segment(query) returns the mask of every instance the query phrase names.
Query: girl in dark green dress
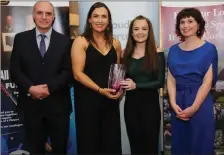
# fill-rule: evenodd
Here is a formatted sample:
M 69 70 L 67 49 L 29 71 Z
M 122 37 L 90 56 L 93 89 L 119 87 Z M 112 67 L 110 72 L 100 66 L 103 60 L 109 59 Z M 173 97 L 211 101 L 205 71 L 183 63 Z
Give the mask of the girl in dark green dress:
M 127 132 L 129 138 L 131 150 L 131 154 L 158 154 L 158 145 L 161 115 L 160 110 L 158 89 L 163 87 L 164 83 L 165 75 L 165 68 L 164 53 L 158 48 L 156 48 L 152 25 L 150 21 L 146 18 L 142 16 L 138 16 L 130 24 L 128 40 L 126 47 L 123 54 L 123 62 L 126 66 L 127 70 L 127 79 L 121 82 L 122 87 L 126 90 L 126 97 L 124 109 L 125 120 L 126 124 Z

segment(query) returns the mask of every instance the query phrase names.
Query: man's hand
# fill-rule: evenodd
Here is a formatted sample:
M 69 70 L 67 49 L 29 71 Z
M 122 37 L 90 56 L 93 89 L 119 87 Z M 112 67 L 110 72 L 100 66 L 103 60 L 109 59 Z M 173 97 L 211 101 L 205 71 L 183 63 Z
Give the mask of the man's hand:
M 39 99 L 42 99 L 48 97 L 50 94 L 48 87 L 46 84 L 42 84 L 44 85 L 38 85 L 40 86 L 45 90 L 45 94 L 42 94 L 41 98 Z
M 49 97 L 49 93 L 48 86 L 45 84 L 42 85 L 32 86 L 29 88 L 29 93 L 30 93 L 32 98 L 35 99 L 42 99 L 47 97 L 48 95 Z

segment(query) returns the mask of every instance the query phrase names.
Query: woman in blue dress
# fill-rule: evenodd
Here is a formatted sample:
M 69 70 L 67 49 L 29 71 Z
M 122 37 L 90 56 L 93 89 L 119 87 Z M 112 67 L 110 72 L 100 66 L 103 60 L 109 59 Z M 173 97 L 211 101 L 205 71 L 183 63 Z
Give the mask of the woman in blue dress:
M 215 85 L 217 77 L 218 60 L 217 51 L 215 45 L 201 39 L 205 30 L 205 22 L 199 10 L 192 8 L 186 8 L 178 13 L 176 20 L 176 34 L 181 37 L 181 42 L 172 46 L 170 49 L 168 56 L 168 74 L 167 83 L 170 102 L 173 110 L 171 118 L 172 128 L 172 150 L 171 148 L 172 155 L 214 155 L 215 124 L 213 109 L 213 100 L 209 90 Z

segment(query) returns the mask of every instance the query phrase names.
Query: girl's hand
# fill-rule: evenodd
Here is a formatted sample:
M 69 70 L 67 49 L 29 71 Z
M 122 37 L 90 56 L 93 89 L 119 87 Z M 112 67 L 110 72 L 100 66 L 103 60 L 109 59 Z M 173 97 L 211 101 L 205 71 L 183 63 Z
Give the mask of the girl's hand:
M 136 89 L 136 85 L 134 81 L 131 79 L 127 78 L 127 79 L 120 82 L 121 87 L 127 90 L 127 91 Z

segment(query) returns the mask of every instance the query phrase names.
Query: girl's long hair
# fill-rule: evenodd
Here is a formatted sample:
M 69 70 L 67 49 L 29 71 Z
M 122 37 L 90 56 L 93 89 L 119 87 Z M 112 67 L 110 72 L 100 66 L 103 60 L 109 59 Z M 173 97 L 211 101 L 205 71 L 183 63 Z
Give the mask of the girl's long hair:
M 132 35 L 133 31 L 133 25 L 136 20 L 145 20 L 148 24 L 149 31 L 148 32 L 148 37 L 146 41 L 145 55 L 143 59 L 143 70 L 148 71 L 148 70 L 155 71 L 157 68 L 157 55 L 156 46 L 153 29 L 152 24 L 149 19 L 141 15 L 140 15 L 131 21 L 129 29 L 128 39 L 125 50 L 124 51 L 123 58 L 123 62 L 128 70 L 131 64 L 131 59 L 136 45 L 136 41 L 134 39 Z

